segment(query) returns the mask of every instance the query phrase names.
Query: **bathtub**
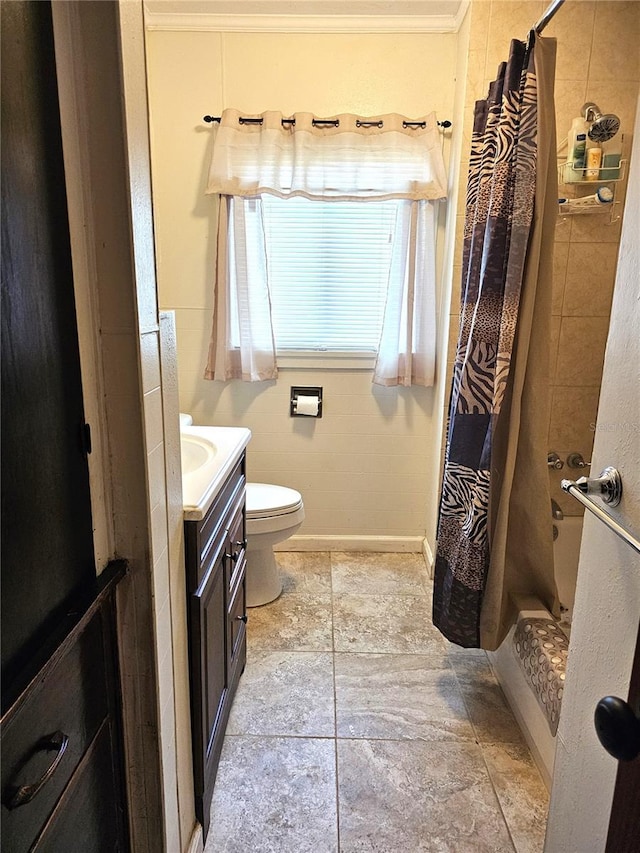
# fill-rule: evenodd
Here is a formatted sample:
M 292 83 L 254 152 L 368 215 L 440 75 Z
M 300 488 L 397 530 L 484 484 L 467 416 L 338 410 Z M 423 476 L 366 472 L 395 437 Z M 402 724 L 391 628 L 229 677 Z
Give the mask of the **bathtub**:
M 489 659 L 501 686 L 526 739 L 546 786 L 550 791 L 553 772 L 556 738 L 551 732 L 549 723 L 529 682 L 515 649 L 514 640 L 516 629 L 515 624 L 497 651 L 488 653 Z M 562 616 L 558 624 L 569 638 L 574 603 L 583 519 L 579 517 L 565 517 L 560 520 L 552 519 L 557 532 L 554 541 L 554 565 Z M 551 615 L 537 599 L 519 599 L 519 619 L 552 619 Z

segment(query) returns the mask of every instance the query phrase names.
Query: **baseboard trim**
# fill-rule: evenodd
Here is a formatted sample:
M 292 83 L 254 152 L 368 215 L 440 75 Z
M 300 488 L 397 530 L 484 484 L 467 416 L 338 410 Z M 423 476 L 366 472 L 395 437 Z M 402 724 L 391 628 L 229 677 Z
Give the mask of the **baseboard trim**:
M 423 553 L 423 536 L 402 536 L 330 535 L 295 535 L 274 547 L 275 551 L 349 551 Z
M 204 843 L 202 830 L 202 826 L 197 822 L 193 830 L 189 844 L 185 853 L 203 853 L 204 849 Z

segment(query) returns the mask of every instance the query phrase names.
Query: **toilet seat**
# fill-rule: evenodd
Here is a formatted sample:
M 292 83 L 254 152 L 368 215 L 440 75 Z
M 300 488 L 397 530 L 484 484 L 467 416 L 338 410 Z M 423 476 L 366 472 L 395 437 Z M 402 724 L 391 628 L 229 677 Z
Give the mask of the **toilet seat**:
M 302 506 L 302 495 L 294 489 L 276 485 L 250 482 L 246 486 L 246 513 L 247 519 L 263 519 L 291 514 L 297 512 Z

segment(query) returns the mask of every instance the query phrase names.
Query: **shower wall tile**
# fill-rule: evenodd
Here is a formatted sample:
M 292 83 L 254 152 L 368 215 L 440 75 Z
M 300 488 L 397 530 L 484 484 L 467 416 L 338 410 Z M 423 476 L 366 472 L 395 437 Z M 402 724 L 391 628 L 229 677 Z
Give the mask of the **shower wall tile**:
M 557 243 L 554 248 L 553 279 L 552 304 L 552 315 L 562 315 L 562 309 L 569 251 L 569 243 Z
M 560 336 L 561 318 L 560 316 L 551 316 L 551 331 L 550 335 L 551 339 L 550 354 L 549 375 L 555 378 L 557 361 L 559 340 Z
M 617 188 L 616 193 L 616 203 L 613 214 L 608 211 L 602 214 L 586 215 L 575 216 L 571 218 L 571 244 L 577 244 L 606 243 L 613 244 L 617 247 L 620 241 L 621 227 L 622 222 L 621 218 L 611 223 L 611 215 L 621 217 L 623 207 L 621 190 Z
M 608 330 L 608 317 L 577 317 L 563 316 L 561 326 L 556 369 L 556 382 L 576 386 L 600 386 L 606 341 Z
M 640 54 L 638 47 L 640 36 L 640 4 L 635 0 L 629 2 L 600 0 L 596 5 L 594 30 L 589 73 L 592 79 L 617 81 L 622 80 L 638 80 L 640 76 Z M 614 107 L 606 108 L 604 104 L 599 105 L 606 111 L 616 111 Z
M 602 317 L 609 318 L 617 263 L 618 248 L 617 244 L 593 243 L 572 243 L 569 248 L 568 257 L 568 266 L 562 311 L 563 316 Z
M 487 52 L 485 70 L 485 76 L 492 79 L 499 64 L 507 58 L 511 41 L 515 39 L 524 39 L 534 23 L 538 20 L 545 8 L 545 4 L 536 0 L 501 0 L 492 4 L 490 26 L 487 43 Z
M 474 0 L 471 7 L 471 23 L 469 37 L 469 51 L 482 51 L 486 56 L 486 49 L 489 32 L 491 13 L 491 0 Z
M 549 435 L 549 446 L 554 449 L 563 448 L 569 448 L 581 452 L 586 456 L 583 448 L 592 448 L 599 395 L 599 387 L 588 387 L 556 386 L 553 392 L 551 417 Z
M 594 20 L 596 3 L 579 0 L 567 0 L 562 9 L 562 14 L 557 14 L 544 31 L 544 36 L 557 38 L 556 81 L 572 80 L 578 78 L 586 81 L 589 68 L 590 56 L 594 25 Z
M 638 77 L 632 78 L 628 77 L 614 80 L 608 79 L 602 80 L 591 73 L 588 82 L 587 100 L 597 103 L 605 113 L 610 112 L 615 113 L 620 119 L 622 133 L 631 134 L 633 129 L 638 95 Z M 638 53 L 638 41 L 632 50 Z M 619 6 L 626 6 L 622 2 Z
M 579 115 L 581 107 L 587 98 L 587 78 L 575 75 L 567 79 L 558 79 L 555 84 L 554 91 L 554 97 L 556 117 L 556 127 L 558 146 L 566 142 L 568 130 L 574 117 Z M 566 145 L 562 150 L 562 154 L 566 156 Z

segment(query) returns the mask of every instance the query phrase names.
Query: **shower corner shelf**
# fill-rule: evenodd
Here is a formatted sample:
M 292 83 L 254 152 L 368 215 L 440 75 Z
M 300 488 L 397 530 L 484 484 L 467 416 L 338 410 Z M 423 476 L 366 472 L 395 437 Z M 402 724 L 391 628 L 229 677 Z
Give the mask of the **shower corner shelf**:
M 597 187 L 606 184 L 614 184 L 619 183 L 625 179 L 627 159 L 621 159 L 618 166 L 612 167 L 600 167 L 598 179 L 592 180 L 569 181 L 568 178 L 573 167 L 572 161 L 565 161 L 558 164 L 558 179 L 560 184 L 575 186 L 593 186 Z
M 627 159 L 621 159 L 618 166 L 610 168 L 600 168 L 598 180 L 590 180 L 570 181 L 566 179 L 570 174 L 569 170 L 574 167 L 571 161 L 562 162 L 558 164 L 558 178 L 559 184 L 584 190 L 588 187 L 594 192 L 603 186 L 611 186 L 614 196 L 613 201 L 607 205 L 568 208 L 564 205 L 558 205 L 559 220 L 569 217 L 589 215 L 608 218 L 603 225 L 612 225 L 620 220 L 622 216 L 618 212 L 621 202 L 615 198 L 617 191 L 617 185 L 625 180 Z M 617 177 L 607 177 L 605 173 L 617 174 Z

